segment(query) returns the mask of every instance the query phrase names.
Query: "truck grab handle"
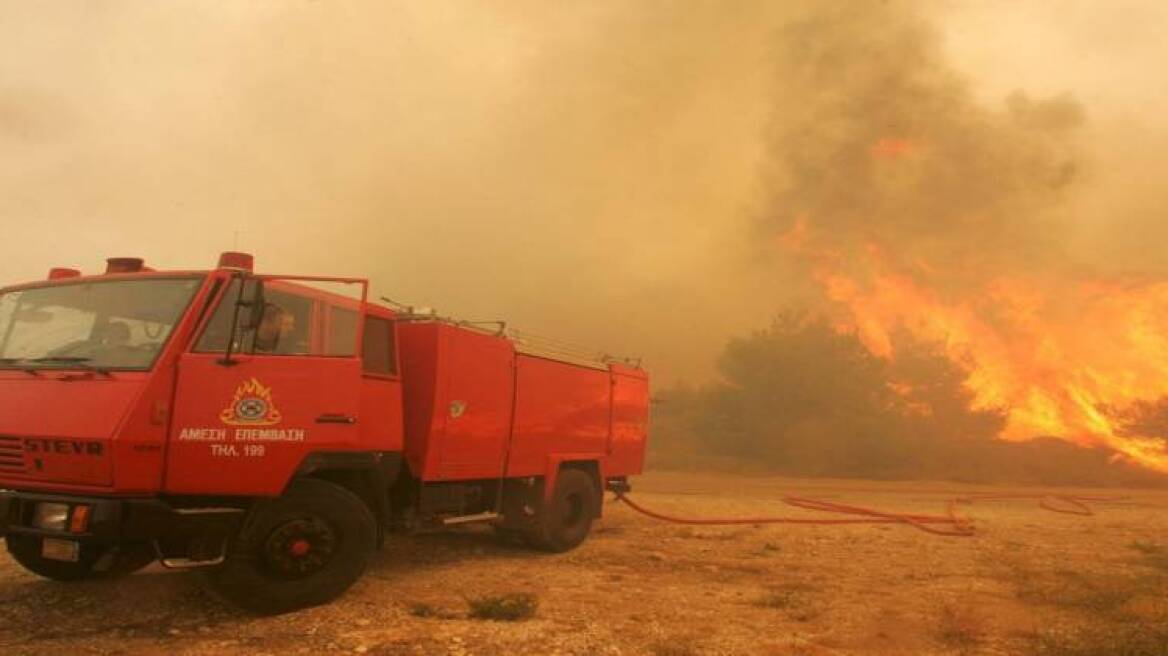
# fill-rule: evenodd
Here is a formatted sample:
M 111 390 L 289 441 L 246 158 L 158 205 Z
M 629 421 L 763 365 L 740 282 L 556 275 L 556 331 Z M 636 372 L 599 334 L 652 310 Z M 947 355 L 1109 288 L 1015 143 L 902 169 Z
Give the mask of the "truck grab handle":
M 316 423 L 345 424 L 355 424 L 357 420 L 356 417 L 349 415 L 333 413 L 325 413 L 316 418 Z

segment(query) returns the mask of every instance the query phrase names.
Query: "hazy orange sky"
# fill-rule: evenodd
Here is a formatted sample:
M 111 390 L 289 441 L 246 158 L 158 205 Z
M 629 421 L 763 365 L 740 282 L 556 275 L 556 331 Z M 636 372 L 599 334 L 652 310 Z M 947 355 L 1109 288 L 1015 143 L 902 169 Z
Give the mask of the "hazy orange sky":
M 6 239 L 0 282 L 40 277 L 51 265 L 96 270 L 107 255 L 141 255 L 158 267 L 210 266 L 219 250 L 253 250 L 265 271 L 370 276 L 376 292 L 474 319 L 506 318 L 519 327 L 641 356 L 665 379 L 703 377 L 726 337 L 757 327 L 805 288 L 787 262 L 759 260 L 750 229 L 765 202 L 771 133 L 798 99 L 786 94 L 774 62 L 774 35 L 793 18 L 812 11 L 817 3 L 593 2 L 554 7 L 540 2 L 0 2 L 0 215 Z M 918 5 L 941 29 L 945 51 L 984 104 L 995 105 L 1017 88 L 1039 95 L 1070 93 L 1086 108 L 1090 166 L 1071 241 L 1079 258 L 1093 265 L 1168 272 L 1159 241 L 1168 208 L 1161 182 L 1168 142 L 1168 83 L 1161 69 L 1168 56 L 1168 7 L 1158 2 L 950 0 Z

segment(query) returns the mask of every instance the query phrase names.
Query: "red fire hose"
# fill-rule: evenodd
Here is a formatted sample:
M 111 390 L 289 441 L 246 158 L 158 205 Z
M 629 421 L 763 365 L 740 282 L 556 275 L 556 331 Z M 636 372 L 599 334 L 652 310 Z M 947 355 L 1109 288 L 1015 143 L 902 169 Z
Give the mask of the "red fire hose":
M 781 500 L 788 505 L 809 510 L 856 516 L 851 518 L 744 517 L 740 518 L 687 518 L 668 515 L 648 509 L 629 499 L 626 494 L 616 491 L 616 499 L 643 515 L 666 522 L 689 525 L 713 525 L 718 526 L 737 525 L 788 524 L 817 525 L 869 524 L 906 524 L 928 533 L 944 536 L 967 537 L 975 534 L 973 521 L 957 512 L 957 506 L 978 501 L 1009 500 L 1037 500 L 1040 507 L 1053 512 L 1078 515 L 1093 515 L 1094 511 L 1086 504 L 1092 502 L 1114 502 L 1123 500 L 1127 497 L 1098 497 L 1063 495 L 1008 495 L 986 494 L 957 496 L 948 501 L 945 515 L 933 515 L 890 512 L 826 501 L 786 495 Z

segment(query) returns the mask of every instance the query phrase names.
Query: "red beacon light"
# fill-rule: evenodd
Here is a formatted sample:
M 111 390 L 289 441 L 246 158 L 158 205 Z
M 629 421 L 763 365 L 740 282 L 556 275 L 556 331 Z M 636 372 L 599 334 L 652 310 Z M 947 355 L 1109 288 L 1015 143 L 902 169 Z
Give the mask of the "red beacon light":
M 221 254 L 218 263 L 218 268 L 239 270 L 248 272 L 252 272 L 254 268 L 254 256 L 248 253 L 228 251 Z
M 123 257 L 107 258 L 107 263 L 106 274 L 138 273 L 142 271 L 144 267 L 144 262 L 143 258 Z
M 55 267 L 50 269 L 47 278 L 49 280 L 55 280 L 79 277 L 81 276 L 81 272 L 76 269 L 64 267 Z

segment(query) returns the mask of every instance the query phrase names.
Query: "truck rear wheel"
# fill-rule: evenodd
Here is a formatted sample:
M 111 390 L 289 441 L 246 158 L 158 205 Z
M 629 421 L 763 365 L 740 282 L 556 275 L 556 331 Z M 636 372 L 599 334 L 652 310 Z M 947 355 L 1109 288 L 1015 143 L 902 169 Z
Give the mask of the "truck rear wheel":
M 559 474 L 551 500 L 537 518 L 536 525 L 527 532 L 527 540 L 533 547 L 552 552 L 567 552 L 582 543 L 589 533 L 593 519 L 597 515 L 599 495 L 592 477 L 587 473 L 578 469 L 566 469 Z
M 225 563 L 205 572 L 211 587 L 234 604 L 259 613 L 280 613 L 328 602 L 345 592 L 363 573 L 376 546 L 377 538 L 376 522 L 365 502 L 344 488 L 323 480 L 303 479 L 293 483 L 283 496 L 258 502 L 253 506 L 240 532 L 229 541 Z
M 79 581 L 128 575 L 150 564 L 155 558 L 149 544 L 130 544 L 105 547 L 84 544 L 80 546 L 79 560 L 75 562 L 48 559 L 41 556 L 42 540 L 41 536 L 12 534 L 5 537 L 6 547 L 10 555 L 25 569 L 42 577 L 65 582 Z

